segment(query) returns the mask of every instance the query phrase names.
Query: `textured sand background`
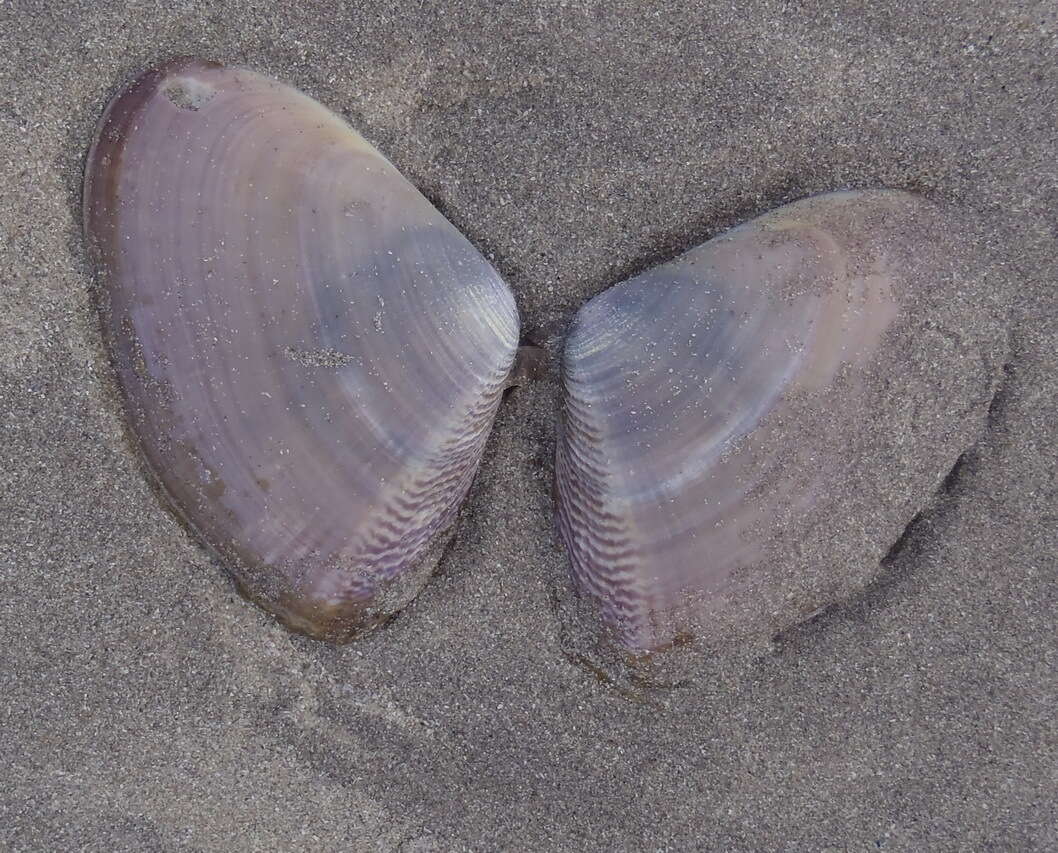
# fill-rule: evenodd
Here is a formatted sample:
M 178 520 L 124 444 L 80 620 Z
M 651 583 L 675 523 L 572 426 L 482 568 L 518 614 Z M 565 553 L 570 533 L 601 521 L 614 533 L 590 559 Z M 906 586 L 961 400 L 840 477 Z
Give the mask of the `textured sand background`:
M 133 3 L 0 1 L 0 847 L 13 850 L 948 849 L 1046 850 L 1058 847 L 1058 653 L 1055 484 L 1058 242 L 1058 12 L 1052 2 L 648 4 L 633 1 L 539 3 Z M 1008 241 L 1011 263 L 992 283 L 1009 307 L 1009 357 L 984 430 L 886 559 L 867 592 L 778 637 L 770 649 L 718 666 L 671 701 L 628 698 L 565 659 L 552 600 L 565 561 L 550 532 L 555 383 L 547 381 L 509 396 L 443 572 L 401 618 L 360 644 L 336 650 L 290 635 L 235 595 L 229 582 L 155 500 L 127 443 L 97 324 L 79 228 L 81 165 L 101 108 L 125 78 L 176 52 L 244 63 L 297 85 L 346 115 L 493 260 L 516 292 L 528 335 L 555 349 L 574 309 L 607 285 L 750 216 L 808 193 L 851 186 L 907 187 L 975 209 L 994 223 L 993 239 Z

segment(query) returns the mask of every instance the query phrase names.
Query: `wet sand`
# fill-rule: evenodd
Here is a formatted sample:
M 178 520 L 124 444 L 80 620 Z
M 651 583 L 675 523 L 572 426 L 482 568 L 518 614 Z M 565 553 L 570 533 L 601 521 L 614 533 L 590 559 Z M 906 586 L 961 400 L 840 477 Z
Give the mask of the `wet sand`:
M 0 846 L 14 850 L 508 850 L 1051 849 L 1058 845 L 1058 608 L 1055 474 L 1058 244 L 1058 15 L 1052 3 L 860 3 L 643 6 L 639 3 L 453 4 L 181 4 L 174 9 L 107 3 L 7 3 L 0 4 L 0 640 Z M 679 690 L 621 691 L 567 657 L 555 601 L 567 568 L 552 531 L 551 483 L 557 386 L 553 376 L 507 396 L 454 542 L 425 592 L 394 622 L 357 644 L 336 649 L 291 635 L 236 594 L 230 582 L 157 501 L 123 432 L 121 410 L 101 338 L 80 231 L 80 180 L 85 154 L 103 105 L 128 76 L 176 53 L 246 64 L 298 86 L 349 118 L 492 260 L 516 293 L 526 336 L 557 355 L 572 312 L 601 289 L 770 208 L 819 191 L 888 185 L 972 209 L 1010 260 L 987 281 L 1004 307 L 1005 363 L 981 429 L 880 565 L 850 554 L 849 571 L 874 576 L 865 590 L 765 644 L 717 660 Z M 899 487 L 882 458 L 876 461 L 880 490 Z

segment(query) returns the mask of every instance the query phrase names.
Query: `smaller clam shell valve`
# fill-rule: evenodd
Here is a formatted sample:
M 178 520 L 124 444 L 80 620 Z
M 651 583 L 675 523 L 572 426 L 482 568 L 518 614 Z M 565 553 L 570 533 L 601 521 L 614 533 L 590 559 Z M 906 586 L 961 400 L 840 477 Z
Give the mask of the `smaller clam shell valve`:
M 769 636 L 861 587 L 981 429 L 1002 358 L 979 249 L 984 245 L 965 218 L 945 206 L 899 191 L 856 191 L 818 196 L 779 208 L 595 296 L 575 317 L 563 354 L 564 410 L 556 462 L 557 526 L 570 560 L 574 590 L 592 606 L 602 631 L 627 655 L 642 657 L 691 641 L 718 642 L 748 634 Z M 972 329 L 976 338 L 948 330 Z

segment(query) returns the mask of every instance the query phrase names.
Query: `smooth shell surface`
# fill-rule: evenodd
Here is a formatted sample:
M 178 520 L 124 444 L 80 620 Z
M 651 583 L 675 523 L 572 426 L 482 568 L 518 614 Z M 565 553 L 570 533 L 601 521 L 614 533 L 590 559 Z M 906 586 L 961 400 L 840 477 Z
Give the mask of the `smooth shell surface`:
M 765 620 L 784 607 L 781 579 L 770 604 L 745 604 L 765 567 L 777 579 L 785 561 L 802 547 L 802 517 L 844 519 L 847 509 L 836 501 L 836 485 L 851 478 L 855 452 L 847 446 L 878 394 L 864 386 L 864 368 L 876 356 L 910 292 L 940 280 L 950 260 L 930 242 L 947 222 L 935 206 L 905 192 L 840 192 L 813 198 L 778 209 L 600 294 L 578 312 L 566 345 L 563 365 L 565 405 L 556 463 L 557 525 L 570 558 L 575 587 L 591 601 L 620 646 L 633 653 L 652 652 L 702 635 L 733 606 Z M 877 533 L 881 554 L 900 531 Z M 851 520 L 847 529 L 871 528 L 872 519 Z M 876 513 L 888 521 L 888 507 L 880 497 Z
M 306 95 L 256 73 L 195 60 L 176 60 L 141 76 L 109 103 L 87 164 L 84 203 L 86 240 L 100 271 L 104 328 L 135 437 L 171 506 L 224 563 L 244 592 L 295 629 L 325 639 L 344 640 L 376 624 L 406 603 L 426 580 L 474 475 L 518 344 L 518 318 L 512 295 L 488 263 L 393 166 L 342 120 Z

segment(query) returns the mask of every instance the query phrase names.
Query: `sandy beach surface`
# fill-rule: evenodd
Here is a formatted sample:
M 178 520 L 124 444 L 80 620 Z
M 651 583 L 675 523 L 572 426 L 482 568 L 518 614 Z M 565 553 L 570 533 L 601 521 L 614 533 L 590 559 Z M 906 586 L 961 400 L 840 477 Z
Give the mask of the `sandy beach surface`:
M 781 2 L 656 4 L 616 2 L 165 3 L 0 1 L 0 849 L 52 850 L 1053 850 L 1058 848 L 1058 514 L 1055 491 L 1058 370 L 1058 7 L 1049 2 Z M 557 357 L 572 312 L 601 289 L 770 208 L 820 191 L 866 187 L 904 188 L 972 210 L 1007 259 L 981 282 L 1003 314 L 951 331 L 953 341 L 989 339 L 1006 355 L 960 458 L 883 560 L 847 554 L 848 572 L 873 578 L 863 591 L 761 645 L 719 657 L 677 690 L 624 690 L 569 659 L 556 609 L 567 571 L 551 525 L 556 374 L 506 398 L 452 546 L 423 594 L 390 625 L 354 645 L 334 648 L 292 635 L 238 596 L 229 580 L 157 500 L 124 433 L 121 408 L 100 332 L 79 222 L 83 162 L 103 106 L 127 78 L 179 53 L 246 65 L 299 87 L 350 119 L 492 260 L 516 294 L 526 335 Z M 899 486 L 891 459 L 873 459 L 880 492 Z

